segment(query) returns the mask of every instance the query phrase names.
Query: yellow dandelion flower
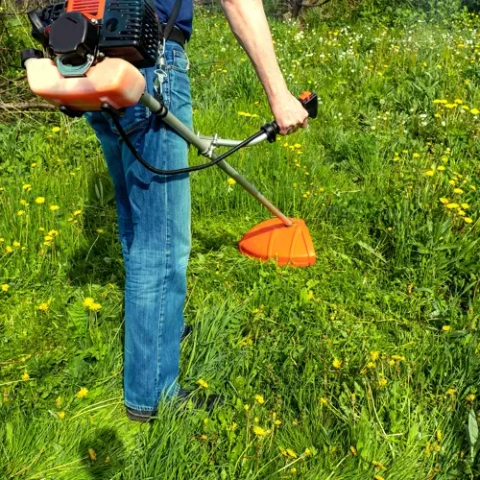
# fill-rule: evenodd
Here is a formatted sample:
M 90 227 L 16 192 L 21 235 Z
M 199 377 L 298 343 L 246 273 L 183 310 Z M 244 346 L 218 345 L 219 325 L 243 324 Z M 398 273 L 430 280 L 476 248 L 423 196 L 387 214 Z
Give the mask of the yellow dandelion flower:
M 387 379 L 383 378 L 378 381 L 378 385 L 381 389 L 382 388 L 387 385 L 388 382 Z
M 294 474 L 298 471 L 297 470 L 296 467 L 292 467 L 290 470 L 291 473 Z
M 81 399 L 85 398 L 88 394 L 88 389 L 84 387 L 81 387 L 79 391 L 76 393 L 76 397 L 79 399 Z
M 271 432 L 268 430 L 266 430 L 259 426 L 254 426 L 253 428 L 253 432 L 259 437 L 263 437 L 269 434 Z
M 405 357 L 404 356 L 396 355 L 392 355 L 391 359 L 398 361 L 405 361 Z
M 11 246 L 7 246 L 5 247 L 6 253 L 11 253 L 13 252 L 13 248 Z
M 459 205 L 458 203 L 449 203 L 445 205 L 447 207 L 445 208 L 452 209 L 456 209 L 460 206 Z
M 30 377 L 27 371 L 24 371 L 23 376 L 22 374 L 22 379 L 23 381 L 27 381 L 31 378 Z
M 284 451 L 286 451 L 287 455 L 291 457 L 292 458 L 298 458 L 298 454 L 293 450 L 288 448 Z
M 473 219 L 472 219 L 469 217 L 465 217 L 463 218 L 465 222 L 465 223 L 469 224 L 473 223 Z
M 448 102 L 447 100 L 443 99 L 436 99 L 432 102 L 435 104 L 447 104 Z
M 437 167 L 437 170 L 440 171 L 445 171 L 446 169 L 446 167 L 442 165 L 441 165 Z
M 312 456 L 313 454 L 312 450 L 311 449 L 307 447 L 304 452 L 305 456 Z
M 97 460 L 97 456 L 95 451 L 91 448 L 89 448 L 88 451 L 89 457 L 92 462 L 93 462 Z
M 372 465 L 382 470 L 386 470 L 387 468 L 381 463 L 377 461 L 372 461 Z
M 62 403 L 62 399 L 59 395 L 55 401 L 56 406 L 59 410 L 61 407 Z
M 418 153 L 413 153 L 413 158 L 419 158 L 422 156 Z
M 79 210 L 75 210 L 73 213 L 73 216 L 78 216 L 82 214 L 82 210 L 81 209 L 77 209 Z
M 456 394 L 457 390 L 455 388 L 451 388 L 447 390 L 446 395 L 453 396 Z
M 473 191 L 476 191 L 476 186 L 472 185 L 470 185 L 470 189 Z
M 1 289 L 3 292 L 7 292 L 9 290 L 10 286 L 7 284 L 3 284 L 1 285 Z
M 294 143 L 294 148 L 298 149 L 302 147 L 302 145 L 298 143 L 296 143 L 295 145 Z
M 340 360 L 336 359 L 334 359 L 332 363 L 332 365 L 335 369 L 339 369 L 341 367 L 342 363 Z
M 17 212 L 17 216 L 22 216 L 26 213 L 25 212 L 24 210 L 20 210 L 18 211 Z
M 235 179 L 234 179 L 230 177 L 230 178 L 227 179 L 227 183 L 230 185 L 232 185 L 236 184 L 236 183 Z
M 466 214 L 467 213 L 463 210 L 459 209 L 457 212 L 458 215 L 461 216 L 465 216 Z
M 53 133 L 57 133 L 60 132 L 60 127 L 56 126 L 55 127 L 51 127 L 53 128 L 51 129 Z
M 468 402 L 472 402 L 474 401 L 476 397 L 475 394 L 472 393 L 470 394 L 466 397 L 466 399 Z
M 325 397 L 321 397 L 319 400 L 320 404 L 323 405 L 327 405 L 328 403 L 328 399 Z
M 202 388 L 207 389 L 208 387 L 208 383 L 204 380 L 203 379 L 199 379 L 197 382 L 198 385 Z
M 436 437 L 438 442 L 442 442 L 443 438 L 443 432 L 441 430 L 437 430 L 436 433 Z
M 264 397 L 262 395 L 258 394 L 256 395 L 255 396 L 255 400 L 260 404 L 264 404 L 265 402 Z
M 282 424 L 282 421 L 280 419 L 276 419 L 274 423 L 277 427 L 278 426 Z
M 53 205 L 53 204 L 49 206 L 49 208 L 51 211 L 55 211 L 59 210 L 60 207 L 57 205 Z
M 95 303 L 94 299 L 90 297 L 86 297 L 82 302 L 84 307 L 89 307 L 93 304 Z
M 395 365 L 395 361 L 392 359 L 393 360 L 389 360 L 389 362 L 388 362 L 390 366 L 394 366 Z
M 451 103 L 447 103 L 449 104 L 445 104 L 445 107 L 449 109 L 453 109 L 457 107 L 457 104 Z
M 378 475 L 374 475 L 374 480 L 384 480 L 386 479 L 382 476 L 377 474 Z
M 43 197 L 38 197 L 35 199 L 35 203 L 40 205 L 45 203 L 45 198 Z
M 37 307 L 39 311 L 47 312 L 49 309 L 49 304 L 47 302 L 43 302 Z
M 435 172 L 434 170 L 429 170 L 425 172 L 425 175 L 428 176 L 432 176 L 436 173 Z
M 449 203 L 449 199 L 445 197 L 441 197 L 440 200 L 441 203 L 443 204 L 447 204 Z
M 66 415 L 64 411 L 61 411 L 57 413 L 58 418 L 62 420 L 64 419 Z
M 448 160 L 448 156 L 442 156 L 441 159 L 442 162 L 447 163 L 449 159 Z
M 459 194 L 463 194 L 464 192 L 463 190 L 459 188 L 455 188 L 453 191 L 455 192 L 453 193 Z
M 379 357 L 380 355 L 380 351 L 372 351 L 371 353 L 370 351 L 370 356 L 372 361 L 376 361 Z
M 104 234 L 104 230 L 100 228 L 99 228 L 95 231 L 97 231 L 97 233 L 101 235 L 102 234 Z
M 355 447 L 354 446 L 350 446 L 350 452 L 351 452 L 353 456 L 357 456 L 357 451 Z
M 19 243 L 21 242 L 15 241 L 12 243 L 13 247 L 18 248 L 22 245 Z
M 463 100 L 459 99 L 455 99 L 454 102 L 459 105 L 462 105 L 464 103 Z
M 464 210 L 468 210 L 470 207 L 468 203 L 462 203 L 461 206 Z
M 446 325 L 442 326 L 442 331 L 446 331 L 447 332 L 451 330 L 451 326 L 449 325 Z
M 480 112 L 477 108 L 473 108 L 470 110 L 470 114 L 471 113 L 475 116 L 479 114 L 480 114 Z
M 30 191 L 31 189 L 31 185 L 29 184 L 24 184 L 22 187 L 23 190 Z
M 95 302 L 88 306 L 90 311 L 98 312 L 102 307 L 100 303 Z

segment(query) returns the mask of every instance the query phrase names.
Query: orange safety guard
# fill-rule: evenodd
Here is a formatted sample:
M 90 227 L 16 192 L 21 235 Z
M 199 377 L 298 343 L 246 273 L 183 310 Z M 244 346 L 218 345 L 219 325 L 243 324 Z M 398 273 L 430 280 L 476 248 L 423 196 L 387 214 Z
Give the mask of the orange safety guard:
M 305 267 L 315 264 L 316 258 L 314 247 L 309 231 L 304 221 L 300 219 L 292 219 L 294 225 L 286 227 L 280 219 L 275 218 L 263 222 L 248 231 L 239 243 L 239 248 L 242 254 L 262 260 L 274 259 L 279 265 L 291 265 L 299 267 Z
M 68 12 L 77 11 L 82 13 L 90 20 L 99 20 L 103 19 L 105 7 L 106 0 L 70 0 L 67 2 L 66 11 Z
M 88 70 L 85 77 L 63 77 L 54 62 L 50 59 L 37 59 L 33 58 L 26 61 L 27 77 L 31 90 L 37 95 L 57 106 L 65 105 L 71 108 L 83 111 L 95 111 L 101 109 L 102 104 L 107 103 L 117 109 L 135 105 L 139 100 L 145 89 L 146 84 L 143 76 L 138 69 L 128 62 L 118 58 L 107 58 Z

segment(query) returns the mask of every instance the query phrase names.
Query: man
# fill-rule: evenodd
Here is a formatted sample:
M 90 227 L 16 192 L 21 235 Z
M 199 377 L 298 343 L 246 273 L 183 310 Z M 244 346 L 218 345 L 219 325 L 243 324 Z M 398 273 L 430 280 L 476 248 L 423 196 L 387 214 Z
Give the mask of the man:
M 183 309 L 186 292 L 186 271 L 190 249 L 190 196 L 188 175 L 172 176 L 154 175 L 140 164 L 121 140 L 110 119 L 99 111 L 86 115 L 101 143 L 110 174 L 115 186 L 120 237 L 126 273 L 125 304 L 124 396 L 128 418 L 144 422 L 154 416 L 160 399 L 184 394 L 177 383 L 181 335 L 183 330 Z M 306 126 L 308 114 L 288 89 L 277 62 L 262 0 L 222 0 L 222 6 L 232 30 L 249 57 L 266 92 L 271 109 L 282 134 L 287 134 Z M 149 93 L 155 93 L 155 82 L 169 110 L 186 125 L 192 127 L 192 111 L 188 73 L 188 62 L 183 45 L 190 37 L 192 28 L 193 0 L 182 0 L 174 31 L 167 42 L 157 67 L 143 70 Z M 187 143 L 151 113 L 142 104 L 127 109 L 121 123 L 136 148 L 148 163 L 159 169 L 175 169 L 187 166 Z M 155 0 L 155 5 L 160 21 L 166 25 L 176 0 Z

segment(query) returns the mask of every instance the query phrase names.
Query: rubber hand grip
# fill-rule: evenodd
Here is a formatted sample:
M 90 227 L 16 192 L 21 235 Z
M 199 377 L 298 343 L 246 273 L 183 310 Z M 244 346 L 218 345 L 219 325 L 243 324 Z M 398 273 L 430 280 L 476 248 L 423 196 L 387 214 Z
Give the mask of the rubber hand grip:
M 298 99 L 307 112 L 309 118 L 316 119 L 318 112 L 318 98 L 316 94 L 308 91 L 302 93 Z M 270 143 L 272 143 L 276 140 L 276 136 L 280 133 L 280 129 L 275 121 L 265 124 L 262 128 L 263 132 L 267 134 L 267 138 Z

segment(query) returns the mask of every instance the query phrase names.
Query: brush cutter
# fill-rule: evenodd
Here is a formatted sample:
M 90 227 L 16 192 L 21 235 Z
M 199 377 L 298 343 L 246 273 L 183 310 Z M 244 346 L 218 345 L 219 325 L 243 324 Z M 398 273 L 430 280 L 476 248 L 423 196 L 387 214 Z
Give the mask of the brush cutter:
M 250 183 L 225 161 L 226 157 L 245 147 L 256 145 L 264 141 L 274 142 L 280 130 L 274 121 L 263 125 L 258 132 L 242 141 L 224 139 L 197 135 L 169 112 L 160 95 L 153 96 L 145 91 L 145 80 L 138 68 L 154 66 L 165 42 L 174 30 L 174 22 L 182 0 L 177 0 L 167 25 L 159 25 L 151 0 L 68 0 L 67 1 L 28 13 L 32 28 L 32 36 L 42 44 L 44 52 L 32 49 L 22 52 L 22 64 L 26 69 L 31 90 L 69 116 L 78 117 L 87 111 L 104 111 L 110 115 L 126 145 L 145 168 L 159 175 L 185 174 L 216 165 L 232 178 L 276 217 L 261 223 L 247 232 L 239 243 L 239 249 L 245 255 L 263 260 L 273 259 L 280 265 L 308 266 L 315 264 L 315 253 L 310 234 L 303 220 L 288 218 Z M 199 153 L 209 159 L 207 163 L 176 170 L 159 170 L 148 164 L 136 150 L 119 122 L 122 110 L 140 102 L 187 141 L 198 149 Z M 317 96 L 306 91 L 299 99 L 311 118 L 317 117 Z M 217 155 L 215 147 L 232 147 L 222 155 Z

